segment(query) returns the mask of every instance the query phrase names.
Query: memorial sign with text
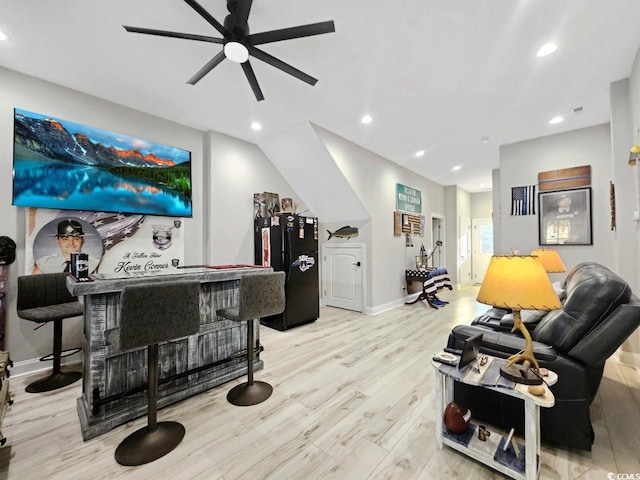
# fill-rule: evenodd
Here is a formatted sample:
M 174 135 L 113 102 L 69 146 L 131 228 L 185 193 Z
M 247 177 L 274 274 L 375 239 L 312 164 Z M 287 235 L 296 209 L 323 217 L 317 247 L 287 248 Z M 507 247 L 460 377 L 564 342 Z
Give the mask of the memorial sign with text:
M 398 211 L 421 214 L 422 212 L 421 191 L 401 184 L 396 184 L 396 208 Z

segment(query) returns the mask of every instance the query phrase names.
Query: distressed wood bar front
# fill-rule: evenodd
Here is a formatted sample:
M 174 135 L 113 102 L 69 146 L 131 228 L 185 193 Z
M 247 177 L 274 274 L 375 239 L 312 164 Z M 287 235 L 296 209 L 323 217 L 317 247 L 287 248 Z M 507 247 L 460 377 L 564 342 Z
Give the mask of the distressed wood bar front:
M 119 329 L 119 312 L 120 292 L 124 286 L 140 284 L 144 282 L 174 282 L 182 280 L 197 280 L 201 283 L 200 294 L 201 323 L 199 332 L 186 338 L 159 344 L 159 376 L 158 407 L 164 407 L 246 374 L 247 370 L 246 323 L 232 322 L 216 315 L 216 309 L 236 305 L 240 276 L 266 271 L 262 268 L 236 268 L 224 269 L 196 268 L 183 270 L 176 274 L 133 276 L 126 278 L 110 278 L 106 275 L 91 282 L 78 282 L 69 276 L 67 283 L 69 292 L 84 299 L 83 366 L 83 383 L 82 396 L 76 401 L 83 439 L 87 440 L 102 434 L 119 425 L 146 414 L 147 403 L 146 396 L 147 348 L 124 351 L 120 351 L 108 342 L 106 335 Z M 256 343 L 259 345 L 259 322 L 254 322 Z M 261 369 L 263 364 L 257 351 L 255 369 Z

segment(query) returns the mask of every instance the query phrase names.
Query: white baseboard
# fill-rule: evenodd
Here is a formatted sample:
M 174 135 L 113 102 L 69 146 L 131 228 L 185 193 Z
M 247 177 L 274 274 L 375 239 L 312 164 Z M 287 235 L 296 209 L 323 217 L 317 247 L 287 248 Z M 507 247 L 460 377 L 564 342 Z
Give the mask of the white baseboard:
M 368 315 L 376 315 L 393 309 L 404 304 L 407 299 L 399 299 L 380 305 L 370 308 L 366 308 L 364 313 Z M 411 297 L 406 297 L 409 298 Z
M 41 372 L 43 373 L 52 368 L 52 361 L 40 361 L 36 358 L 22 361 L 14 361 L 10 371 L 12 377 L 16 377 Z M 76 366 L 82 364 L 81 351 L 75 354 L 65 358 L 61 362 L 62 366 Z
M 640 368 L 640 353 L 629 352 L 618 349 L 615 355 L 618 360 L 621 364 L 636 368 Z

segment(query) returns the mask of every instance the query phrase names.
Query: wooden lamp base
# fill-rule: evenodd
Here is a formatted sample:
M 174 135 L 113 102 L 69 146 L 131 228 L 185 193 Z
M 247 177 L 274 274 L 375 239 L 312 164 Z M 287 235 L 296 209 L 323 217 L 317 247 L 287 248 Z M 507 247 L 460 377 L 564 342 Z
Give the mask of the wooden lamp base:
M 538 374 L 539 370 L 538 363 L 534 356 L 533 347 L 533 342 L 530 334 L 522 322 L 520 310 L 513 310 L 514 324 L 512 332 L 519 331 L 522 335 L 526 342 L 526 347 L 522 353 L 511 356 L 505 365 L 500 368 L 500 372 L 502 376 L 514 382 L 529 385 L 539 385 L 544 383 Z M 533 372 L 529 371 L 531 366 L 533 366 Z M 522 362 L 522 364 L 516 363 L 517 362 Z
M 530 371 L 524 365 L 518 364 L 513 364 L 511 365 L 503 365 L 500 369 L 500 374 L 504 377 L 514 382 L 529 385 L 539 385 L 543 383 L 542 379 Z

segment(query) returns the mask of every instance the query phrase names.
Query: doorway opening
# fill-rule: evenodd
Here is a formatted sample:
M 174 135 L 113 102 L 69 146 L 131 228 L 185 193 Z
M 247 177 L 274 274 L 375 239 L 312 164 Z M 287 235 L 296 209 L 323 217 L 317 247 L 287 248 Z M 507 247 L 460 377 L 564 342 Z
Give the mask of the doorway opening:
M 472 242 L 473 246 L 472 263 L 472 275 L 474 284 L 481 284 L 489 264 L 491 257 L 494 253 L 493 230 L 493 223 L 491 218 L 478 218 L 472 220 Z
M 431 215 L 431 247 L 432 251 L 431 260 L 429 263 L 429 267 L 439 268 L 443 268 L 445 263 L 444 244 L 445 231 L 444 222 L 444 217 L 436 215 Z M 441 242 L 441 246 L 437 246 L 437 242 Z

